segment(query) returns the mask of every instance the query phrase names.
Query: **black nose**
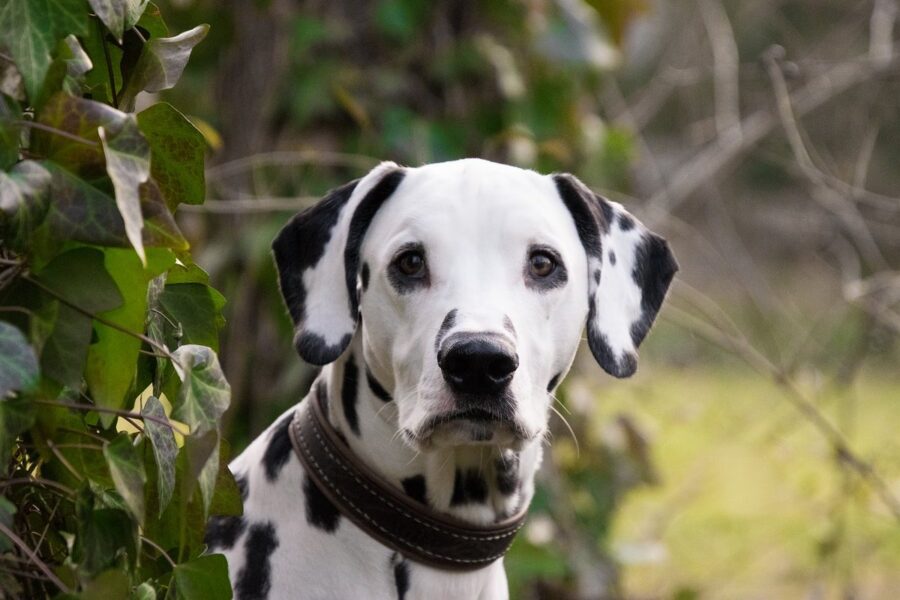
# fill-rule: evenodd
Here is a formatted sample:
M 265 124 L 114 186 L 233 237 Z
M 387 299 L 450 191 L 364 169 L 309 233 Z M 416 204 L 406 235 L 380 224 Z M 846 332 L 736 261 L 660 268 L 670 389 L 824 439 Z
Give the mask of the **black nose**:
M 443 373 L 443 377 L 454 391 L 465 393 L 483 393 L 494 394 L 503 391 L 509 384 L 518 365 L 518 356 L 510 348 L 489 336 L 471 335 L 458 339 L 448 338 L 438 354 L 438 363 Z

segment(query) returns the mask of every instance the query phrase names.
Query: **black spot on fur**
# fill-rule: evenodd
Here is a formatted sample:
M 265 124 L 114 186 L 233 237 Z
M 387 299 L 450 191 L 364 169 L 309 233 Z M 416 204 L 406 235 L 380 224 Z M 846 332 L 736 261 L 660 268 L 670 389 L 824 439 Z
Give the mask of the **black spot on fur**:
M 507 496 L 511 495 L 517 490 L 519 481 L 519 455 L 514 452 L 510 451 L 495 460 L 497 490 L 501 492 L 500 493 Z
M 620 361 L 611 348 L 605 335 L 597 329 L 595 318 L 595 305 L 592 301 L 589 306 L 587 333 L 589 347 L 598 363 L 606 372 L 618 378 L 625 378 L 633 375 L 637 367 L 637 361 L 635 355 L 631 353 L 625 353 Z
M 595 284 L 599 286 L 601 279 L 602 274 L 600 269 L 596 269 L 593 274 L 594 278 Z
M 629 215 L 625 214 L 619 214 L 618 221 L 619 226 L 622 231 L 629 231 L 635 227 L 635 223 L 633 219 Z
M 341 395 L 342 405 L 345 417 L 350 428 L 358 436 L 360 433 L 356 404 L 357 404 L 358 386 L 358 369 L 351 355 L 345 362 Z
M 468 469 L 464 471 L 457 470 L 455 474 L 453 493 L 451 499 L 451 505 L 456 506 L 469 503 L 483 503 L 487 498 L 488 491 L 486 482 L 480 471 L 476 469 Z
M 560 196 L 573 219 L 580 240 L 588 256 L 599 257 L 601 245 L 600 232 L 601 223 L 596 214 L 596 210 L 593 204 L 588 202 L 571 175 L 554 175 L 553 178 Z
M 455 325 L 458 309 L 453 309 L 447 313 L 440 326 L 435 339 L 435 352 L 439 352 L 439 351 L 444 335 Z
M 404 600 L 409 589 L 409 564 L 399 555 L 395 552 L 390 559 L 393 564 L 394 579 L 398 600 Z
M 642 295 L 641 304 L 642 313 L 640 318 L 632 324 L 631 333 L 632 340 L 636 347 L 642 342 L 654 321 L 678 266 L 665 240 L 654 234 L 648 234 L 636 248 L 634 266 L 632 276 L 636 284 L 641 290 Z
M 360 278 L 361 276 L 362 289 L 365 291 L 368 287 L 370 275 L 370 269 L 368 263 L 364 262 L 361 269 Z
M 236 475 L 235 480 L 239 490 L 240 496 L 243 502 L 247 502 L 246 501 L 249 495 L 249 483 L 248 478 L 244 475 Z
M 305 497 L 306 519 L 309 524 L 330 533 L 335 531 L 339 524 L 340 514 L 338 510 L 332 502 L 323 494 L 312 480 L 305 473 L 303 484 L 303 490 Z
M 350 317 L 356 319 L 358 305 L 355 292 L 360 258 L 360 250 L 363 239 L 371 221 L 380 207 L 396 190 L 405 177 L 405 172 L 397 168 L 386 173 L 374 186 L 359 203 L 351 219 L 348 229 L 348 235 L 344 255 L 344 261 L 346 272 L 346 283 L 350 300 Z
M 209 521 L 207 525 L 204 541 L 210 550 L 220 549 L 229 550 L 233 547 L 239 537 L 246 528 L 246 522 L 244 518 L 239 516 L 213 516 Z
M 267 598 L 271 585 L 271 556 L 279 544 L 276 534 L 274 523 L 269 522 L 253 524 L 250 528 L 244 545 L 245 551 L 245 562 L 238 574 L 234 588 L 236 600 L 262 600 Z
M 303 273 L 321 259 L 341 211 L 351 196 L 359 180 L 333 190 L 314 206 L 294 216 L 282 229 L 274 240 L 272 249 L 279 276 L 279 283 L 282 295 L 295 326 L 299 329 L 306 318 L 306 301 L 307 291 L 303 282 Z M 334 360 L 343 348 L 333 355 L 334 347 L 325 343 L 320 336 L 310 337 L 300 334 L 295 336 L 294 343 L 297 350 L 304 359 L 314 364 L 325 364 Z
M 293 418 L 293 411 L 284 417 L 277 423 L 269 437 L 269 442 L 262 459 L 267 479 L 272 483 L 276 480 L 281 470 L 288 461 L 292 453 L 292 446 L 289 434 L 289 428 Z
M 375 378 L 367 366 L 365 372 L 368 385 L 375 396 L 383 402 L 390 402 L 392 399 L 391 395 L 387 391 Z
M 337 344 L 328 344 L 322 336 L 310 331 L 297 331 L 294 336 L 293 343 L 299 355 L 305 360 L 311 364 L 321 366 L 334 361 L 348 346 L 352 338 L 352 333 L 348 333 Z
M 610 250 L 608 254 L 608 256 L 609 262 L 611 266 L 615 266 L 616 264 L 617 259 L 616 255 L 614 251 Z
M 411 498 L 423 504 L 427 505 L 427 495 L 426 481 L 423 475 L 417 475 L 403 479 L 401 483 L 405 493 Z
M 549 382 L 547 387 L 547 391 L 550 392 L 556 388 L 562 375 L 562 371 L 553 376 Z

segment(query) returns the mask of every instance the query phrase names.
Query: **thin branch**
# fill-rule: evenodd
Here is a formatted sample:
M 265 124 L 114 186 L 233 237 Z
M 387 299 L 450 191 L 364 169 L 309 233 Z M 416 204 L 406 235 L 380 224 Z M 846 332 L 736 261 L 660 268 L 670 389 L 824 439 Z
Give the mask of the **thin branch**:
M 74 495 L 75 491 L 69 487 L 55 481 L 36 477 L 20 477 L 16 478 L 8 479 L 0 481 L 0 489 L 18 485 L 27 485 L 44 486 L 55 489 L 69 495 Z
M 49 406 L 62 407 L 88 412 L 92 411 L 113 414 L 124 417 L 128 417 L 136 419 L 148 420 L 168 427 L 174 431 L 185 435 L 190 433 L 176 426 L 169 420 L 151 415 L 147 415 L 136 413 L 132 411 L 102 407 L 90 404 L 85 404 L 70 402 L 43 400 L 34 400 L 35 403 Z
M 741 137 L 740 105 L 739 100 L 739 53 L 733 30 L 726 12 L 719 0 L 700 0 L 699 4 L 701 16 L 710 41 L 713 57 L 716 129 L 719 136 L 724 137 L 734 136 Z
M 93 141 L 71 133 L 57 128 L 33 121 L 23 120 L 19 120 L 14 123 L 18 125 L 47 132 L 79 143 L 93 147 L 99 147 L 98 143 Z
M 140 536 L 140 540 L 155 549 L 159 554 L 165 558 L 170 565 L 174 568 L 178 565 L 175 562 L 164 549 L 152 540 L 142 535 Z
M 651 224 L 658 223 L 710 180 L 714 178 L 752 149 L 779 126 L 781 120 L 769 109 L 760 109 L 741 122 L 742 138 L 738 139 L 717 139 L 703 148 L 676 170 L 668 185 L 657 190 L 647 202 L 648 220 Z M 841 62 L 812 78 L 790 97 L 796 117 L 802 117 L 843 93 L 895 68 L 900 62 L 900 55 L 894 54 L 889 60 L 875 62 L 866 56 Z
M 24 541 L 20 538 L 8 527 L 4 523 L 0 522 L 0 532 L 8 537 L 32 562 L 52 583 L 64 593 L 71 593 L 72 590 L 61 581 L 53 572 L 46 563 L 43 562 L 28 546 Z
M 368 170 L 378 164 L 378 160 L 369 156 L 354 154 L 308 150 L 302 151 L 276 151 L 251 155 L 220 164 L 207 170 L 206 175 L 209 180 L 215 180 L 242 173 L 249 170 L 267 166 L 296 166 L 302 164 L 314 164 L 318 166 L 328 166 L 356 168 L 362 170 Z
M 130 330 L 124 327 L 90 312 L 74 304 L 56 292 L 39 281 L 27 275 L 23 275 L 22 278 L 31 283 L 43 291 L 51 295 L 62 303 L 83 315 L 120 332 L 138 339 L 149 345 L 171 360 L 175 360 L 168 348 L 147 336 Z
M 229 200 L 225 201 L 213 200 L 207 200 L 203 205 L 190 205 L 182 204 L 179 208 L 180 212 L 216 214 L 242 214 L 263 213 L 283 211 L 298 211 L 310 207 L 318 201 L 318 197 L 297 197 L 293 198 L 261 198 L 242 200 Z

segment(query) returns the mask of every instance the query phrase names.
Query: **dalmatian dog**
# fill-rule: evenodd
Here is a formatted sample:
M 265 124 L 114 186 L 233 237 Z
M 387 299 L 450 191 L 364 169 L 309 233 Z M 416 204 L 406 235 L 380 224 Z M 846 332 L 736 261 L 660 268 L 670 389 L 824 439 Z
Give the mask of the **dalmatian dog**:
M 386 481 L 420 503 L 473 524 L 493 523 L 525 508 L 532 499 L 553 392 L 570 367 L 586 326 L 588 344 L 600 367 L 615 377 L 629 377 L 637 369 L 637 348 L 648 333 L 678 267 L 667 244 L 617 204 L 595 194 L 570 174 L 548 175 L 474 158 L 411 168 L 385 161 L 362 178 L 335 190 L 287 223 L 272 245 L 282 293 L 295 326 L 295 346 L 303 360 L 324 366 L 312 388 L 327 396 L 327 417 L 354 454 Z M 284 414 L 230 464 L 244 496 L 244 516 L 213 518 L 207 532 L 208 551 L 225 553 L 236 599 L 499 599 L 509 597 L 502 558 L 474 571 L 452 572 L 419 564 L 373 539 L 342 514 L 314 484 L 293 451 L 287 427 L 301 403 Z

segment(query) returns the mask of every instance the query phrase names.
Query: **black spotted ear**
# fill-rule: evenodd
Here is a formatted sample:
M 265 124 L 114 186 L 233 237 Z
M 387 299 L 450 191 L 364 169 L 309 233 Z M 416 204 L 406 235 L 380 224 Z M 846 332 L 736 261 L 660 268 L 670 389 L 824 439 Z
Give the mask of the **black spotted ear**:
M 272 246 L 282 294 L 295 327 L 294 344 L 301 357 L 312 364 L 322 365 L 332 362 L 346 350 L 352 338 L 358 319 L 357 283 L 360 248 L 367 229 L 380 206 L 393 194 L 404 178 L 404 170 L 391 162 L 383 162 L 364 177 L 334 190 L 312 207 L 294 216 L 280 231 Z
M 597 361 L 606 372 L 620 378 L 631 376 L 637 370 L 637 349 L 652 325 L 678 267 L 677 263 L 666 241 L 650 231 L 620 205 L 595 194 L 574 177 L 566 173 L 553 176 L 559 194 L 572 215 L 587 257 L 589 305 L 587 328 L 589 346 Z

